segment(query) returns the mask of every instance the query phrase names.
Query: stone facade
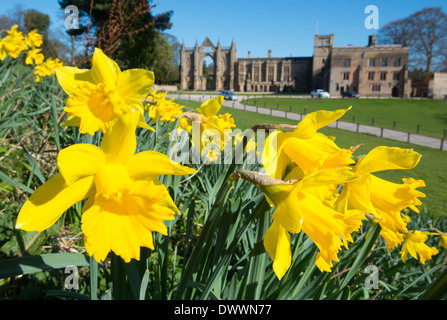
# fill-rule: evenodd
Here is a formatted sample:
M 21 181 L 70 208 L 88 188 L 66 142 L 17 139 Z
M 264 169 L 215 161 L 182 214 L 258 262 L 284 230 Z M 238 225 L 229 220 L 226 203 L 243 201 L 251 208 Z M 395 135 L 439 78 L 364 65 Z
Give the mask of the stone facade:
M 181 54 L 181 90 L 221 90 L 225 89 L 243 92 L 295 92 L 308 93 L 314 89 L 323 89 L 329 91 L 332 96 L 340 96 L 343 91 L 356 91 L 363 96 L 390 97 L 388 96 L 405 97 L 411 94 L 411 82 L 408 78 L 408 73 L 407 69 L 409 48 L 401 45 L 375 45 L 375 36 L 370 36 L 368 45 L 363 47 L 334 47 L 334 34 L 329 35 L 316 35 L 314 39 L 314 52 L 312 57 L 273 57 L 270 49 L 266 58 L 252 58 L 249 51 L 247 58 L 238 58 L 234 41 L 229 49 L 221 47 L 220 42 L 215 47 L 207 37 L 200 47 L 197 42 L 195 48 L 186 48 L 183 43 Z M 214 71 L 207 75 L 203 75 L 202 68 L 203 61 L 206 56 L 210 56 L 214 61 Z
M 409 97 L 411 93 L 411 82 L 408 77 L 408 72 L 407 68 L 409 47 L 398 45 L 375 45 L 375 36 L 370 36 L 369 44 L 365 47 L 355 46 L 337 47 L 333 47 L 330 59 L 330 78 L 328 91 L 334 96 L 340 96 L 343 91 L 357 91 L 361 96 L 368 97 Z
M 436 99 L 446 99 L 447 97 L 447 73 L 443 72 L 433 72 L 432 77 L 429 82 L 428 85 L 428 97 Z

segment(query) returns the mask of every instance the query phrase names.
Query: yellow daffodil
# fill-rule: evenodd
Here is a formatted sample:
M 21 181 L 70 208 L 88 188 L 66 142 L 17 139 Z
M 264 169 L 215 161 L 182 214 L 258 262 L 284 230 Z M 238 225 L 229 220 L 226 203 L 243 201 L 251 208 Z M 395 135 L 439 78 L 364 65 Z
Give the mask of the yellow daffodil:
M 423 265 L 428 260 L 429 260 L 435 255 L 439 253 L 438 249 L 434 247 L 430 247 L 424 243 L 428 240 L 429 232 L 425 231 L 421 231 L 415 230 L 416 231 L 404 233 L 405 241 L 402 246 L 401 251 L 401 258 L 403 262 L 407 261 L 408 254 L 410 254 L 413 258 L 418 259 L 419 255 L 419 260 Z
M 346 113 L 351 108 L 332 111 L 318 111 L 308 114 L 297 126 L 293 132 L 285 132 L 280 130 L 276 130 L 267 137 L 262 157 L 262 161 L 266 174 L 282 180 L 289 170 L 297 166 L 306 174 L 311 173 L 322 168 L 339 167 L 349 165 L 354 163 L 351 157 L 353 153 L 349 150 L 339 148 L 332 139 L 316 131 L 319 129 L 335 121 Z
M 236 127 L 236 125 L 234 119 L 230 113 L 227 113 L 223 114 L 219 114 L 218 118 L 222 120 L 222 125 L 224 128 L 225 129 L 229 129 L 235 127 Z
M 440 235 L 439 245 L 442 245 L 443 248 L 447 250 L 447 234 L 440 234 L 439 237 Z
M 205 163 L 210 163 L 215 162 L 219 159 L 221 155 L 220 151 L 216 151 L 215 149 L 209 149 L 206 154 L 206 158 Z
M 8 35 L 0 40 L 0 60 L 4 60 L 8 53 L 12 58 L 16 59 L 21 52 L 27 49 L 27 46 L 25 42 L 25 38 L 23 37 L 22 32 L 17 31 L 19 25 L 13 25 L 11 29 L 7 31 Z
M 163 92 L 157 93 L 157 89 L 151 92 L 150 96 L 153 100 L 149 107 L 149 115 L 152 119 L 152 124 L 155 124 L 158 120 L 163 121 L 167 121 L 171 122 L 180 116 L 183 112 L 182 107 L 178 104 L 174 102 L 174 99 L 166 99 L 167 92 Z
M 26 38 L 26 44 L 30 47 L 34 49 L 35 48 L 37 48 L 41 46 L 43 42 L 42 38 L 44 37 L 36 31 L 36 29 L 29 32 Z
M 351 181 L 352 177 L 347 170 L 337 169 L 317 171 L 300 180 L 291 179 L 285 182 L 262 174 L 255 174 L 259 182 L 251 178 L 247 179 L 256 184 L 275 207 L 272 224 L 264 236 L 264 246 L 273 261 L 273 270 L 280 280 L 290 267 L 291 262 L 290 233 L 298 233 L 302 231 L 307 234 L 317 246 L 319 250 L 315 263 L 321 271 L 331 271 L 332 261 L 338 261 L 337 255 L 342 246 L 348 241 L 352 242 L 351 233 L 359 229 L 362 220 L 365 219 L 364 214 L 358 211 L 351 211 L 341 214 L 325 204 L 320 197 L 320 187 Z M 293 174 L 287 177 L 292 178 Z
M 38 65 L 42 63 L 44 61 L 44 57 L 42 53 L 40 53 L 41 49 L 32 49 L 28 51 L 25 62 L 27 64 L 33 65 L 34 64 Z
M 387 242 L 387 247 L 390 249 L 402 242 L 403 237 L 399 232 L 407 230 L 407 224 L 405 220 L 402 216 L 401 211 L 411 206 L 421 205 L 419 197 L 425 197 L 425 194 L 415 189 L 426 185 L 423 180 L 403 179 L 403 184 L 393 183 L 377 177 L 371 174 L 378 171 L 397 169 L 410 169 L 415 167 L 419 162 L 421 155 L 411 149 L 405 149 L 381 146 L 373 149 L 354 166 L 353 173 L 359 178 L 344 185 L 336 204 L 337 210 L 341 212 L 349 208 L 360 210 L 364 212 L 373 214 L 377 219 L 382 228 L 382 235 Z
M 147 247 L 153 249 L 152 232 L 168 233 L 163 221 L 173 219 L 174 214 L 179 212 L 169 195 L 168 190 L 156 179 L 161 175 L 182 175 L 191 174 L 196 171 L 172 161 L 166 155 L 153 151 L 145 151 L 135 154 L 136 146 L 135 130 L 140 118 L 139 111 L 131 110 L 116 121 L 107 130 L 100 147 L 88 144 L 75 144 L 60 151 L 57 160 L 59 172 L 36 190 L 22 207 L 17 220 L 16 227 L 27 231 L 41 231 L 53 225 L 67 209 L 78 202 L 87 199 L 83 207 L 81 226 L 84 233 L 86 250 L 98 261 L 103 261 L 111 250 L 126 262 L 140 257 L 140 247 Z
M 153 72 L 141 69 L 133 69 L 122 71 L 116 62 L 106 56 L 100 49 L 96 48 L 92 58 L 92 66 L 90 70 L 71 67 L 62 67 L 57 69 L 56 73 L 59 83 L 68 96 L 66 100 L 67 105 L 64 109 L 70 117 L 65 125 L 78 125 L 81 133 L 87 133 L 92 135 L 99 130 L 105 133 L 113 121 L 124 115 L 133 109 L 140 114 L 140 124 L 151 130 L 144 122 L 144 110 L 142 102 L 147 96 L 154 82 L 154 76 Z
M 206 145 L 210 142 L 205 138 L 212 137 L 216 140 L 212 142 L 221 145 L 221 149 L 223 149 L 225 144 L 225 130 L 229 129 L 233 126 L 234 120 L 232 119 L 230 113 L 221 117 L 217 114 L 221 108 L 223 101 L 223 96 L 218 96 L 206 101 L 197 109 L 195 113 L 185 113 L 180 121 L 179 128 L 193 130 L 193 126 L 190 124 L 194 121 L 199 122 L 200 132 L 197 132 L 200 138 L 200 144 L 199 146 L 194 138 L 191 144 L 203 155 L 206 149 Z M 188 117 L 189 114 L 192 117 Z M 190 118 L 194 117 L 194 119 Z
M 47 58 L 44 62 L 40 64 L 35 67 L 35 72 L 36 76 L 40 77 L 44 77 L 49 76 L 54 74 L 56 69 L 59 68 L 63 67 L 63 62 L 58 59 Z

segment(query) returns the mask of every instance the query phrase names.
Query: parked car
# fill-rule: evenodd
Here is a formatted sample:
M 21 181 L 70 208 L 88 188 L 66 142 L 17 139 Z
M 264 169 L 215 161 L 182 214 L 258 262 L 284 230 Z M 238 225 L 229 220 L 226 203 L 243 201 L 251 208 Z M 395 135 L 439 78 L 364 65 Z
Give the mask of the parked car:
M 226 100 L 236 101 L 238 100 L 238 96 L 233 92 L 229 90 L 222 90 L 220 93 L 220 95 L 223 95 L 225 101 Z
M 360 98 L 360 95 L 357 93 L 353 91 L 346 91 L 342 92 L 341 96 L 345 98 Z
M 320 98 L 330 98 L 330 94 L 326 91 L 321 89 L 312 90 L 310 94 L 313 99 L 315 97 Z

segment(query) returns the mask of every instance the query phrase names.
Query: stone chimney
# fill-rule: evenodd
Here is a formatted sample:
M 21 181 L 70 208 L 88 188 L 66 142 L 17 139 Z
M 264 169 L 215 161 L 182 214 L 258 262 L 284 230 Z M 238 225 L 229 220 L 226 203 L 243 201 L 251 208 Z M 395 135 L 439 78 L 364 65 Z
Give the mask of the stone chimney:
M 251 56 L 251 52 L 249 50 L 248 52 L 248 58 L 252 57 Z
M 376 44 L 376 35 L 370 35 L 369 38 L 368 46 L 371 47 L 371 46 L 375 46 Z
M 271 58 L 272 56 L 272 51 L 270 50 L 268 50 L 268 58 Z

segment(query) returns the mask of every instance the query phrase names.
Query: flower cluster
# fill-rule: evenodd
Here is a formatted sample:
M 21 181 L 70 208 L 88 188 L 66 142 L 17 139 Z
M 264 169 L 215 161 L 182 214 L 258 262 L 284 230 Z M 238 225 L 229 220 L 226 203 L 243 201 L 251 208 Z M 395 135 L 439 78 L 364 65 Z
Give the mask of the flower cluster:
M 10 30 L 6 31 L 8 35 L 0 39 L 0 60 L 4 60 L 8 54 L 13 58 L 16 59 L 20 53 L 28 48 L 26 39 L 21 32 L 17 30 L 19 25 L 13 25 Z
M 140 258 L 140 246 L 154 249 L 152 232 L 167 234 L 167 229 L 163 222 L 174 219 L 174 215 L 179 212 L 165 187 L 157 178 L 162 175 L 187 175 L 197 172 L 173 161 L 166 155 L 153 151 L 143 151 L 135 154 L 137 146 L 136 132 L 137 126 L 150 128 L 144 121 L 142 102 L 153 84 L 153 73 L 145 70 L 133 69 L 122 72 L 115 62 L 96 49 L 93 57 L 91 70 L 82 70 L 70 67 L 63 67 L 56 69 L 57 78 L 64 91 L 68 94 L 66 110 L 70 117 L 67 125 L 77 125 L 82 133 L 94 133 L 100 129 L 104 134 L 100 146 L 88 144 L 74 144 L 60 151 L 57 158 L 58 173 L 37 189 L 24 204 L 17 219 L 16 227 L 27 231 L 38 231 L 46 229 L 56 222 L 69 207 L 85 199 L 81 223 L 87 252 L 98 261 L 103 261 L 111 250 L 126 262 Z
M 264 245 L 273 261 L 273 268 L 278 278 L 282 278 L 290 267 L 292 258 L 290 234 L 304 232 L 309 236 L 319 249 L 316 259 L 316 265 L 322 271 L 331 271 L 334 261 L 339 261 L 338 254 L 342 247 L 353 241 L 352 235 L 368 217 L 381 226 L 381 234 L 387 243 L 387 248 L 392 249 L 406 241 L 402 248 L 402 259 L 408 253 L 417 257 L 416 252 L 420 253 L 420 261 L 424 262 L 437 252 L 436 248 L 429 248 L 422 245 L 426 238 L 421 236 L 419 232 L 407 230 L 407 220 L 402 213 L 403 209 L 411 208 L 417 210 L 416 206 L 421 204 L 419 198 L 426 196 L 416 189 L 425 186 L 423 180 L 405 179 L 400 185 L 375 177 L 374 172 L 393 169 L 410 169 L 418 165 L 421 155 L 413 150 L 387 147 L 376 147 L 359 160 L 355 161 L 354 153 L 358 146 L 347 149 L 339 148 L 332 137 L 326 136 L 317 130 L 341 118 L 351 108 L 333 111 L 319 111 L 308 114 L 296 127 L 292 133 L 278 130 L 268 136 L 262 156 L 265 173 L 238 173 L 244 178 L 252 182 L 263 191 L 269 203 L 274 206 L 273 221 L 264 238 Z
M 35 67 L 35 72 L 36 76 L 35 80 L 36 82 L 40 82 L 41 78 L 55 74 L 56 69 L 57 69 L 63 66 L 63 62 L 58 59 L 58 58 L 53 59 L 51 58 L 47 58 L 43 63 L 43 54 L 42 57 L 42 62 Z
M 55 74 L 55 70 L 63 66 L 63 62 L 58 59 L 47 58 L 46 61 L 44 56 L 41 52 L 42 49 L 40 47 L 43 43 L 43 36 L 36 31 L 38 30 L 33 30 L 28 33 L 26 37 L 23 36 L 22 32 L 18 31 L 18 25 L 13 25 L 10 30 L 6 31 L 9 34 L 5 37 L 0 39 L 0 60 L 4 60 L 8 54 L 16 60 L 23 51 L 28 50 L 25 61 L 26 65 L 35 65 L 35 72 L 36 76 L 35 81 L 40 82 L 41 78 L 47 76 Z
M 156 89 L 151 91 L 149 95 L 147 100 L 148 104 L 146 106 L 149 111 L 149 115 L 152 119 L 152 124 L 155 124 L 158 120 L 172 122 L 177 118 L 183 113 L 182 106 L 174 102 L 174 99 L 166 99 L 167 92 L 159 92 L 158 93 Z
M 234 120 L 230 113 L 218 114 L 222 106 L 223 100 L 223 96 L 218 96 L 206 101 L 194 112 L 187 112 L 181 115 L 181 118 L 179 122 L 179 129 L 184 129 L 191 133 L 193 129 L 193 122 L 197 123 L 199 129 L 197 133 L 200 139 L 192 139 L 192 144 L 194 148 L 199 151 L 201 155 L 206 155 L 208 159 L 212 162 L 218 158 L 216 158 L 224 148 L 228 138 L 226 134 L 226 130 L 231 130 L 231 128 L 236 127 Z M 212 148 L 213 152 L 209 152 Z

